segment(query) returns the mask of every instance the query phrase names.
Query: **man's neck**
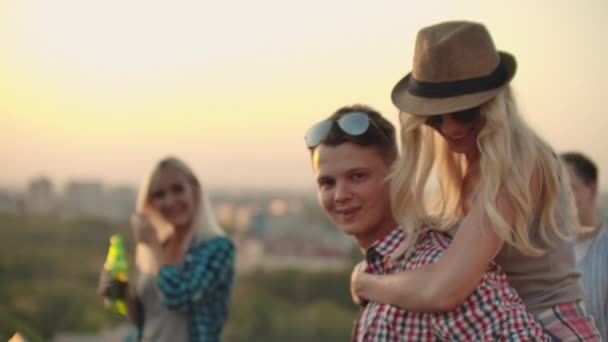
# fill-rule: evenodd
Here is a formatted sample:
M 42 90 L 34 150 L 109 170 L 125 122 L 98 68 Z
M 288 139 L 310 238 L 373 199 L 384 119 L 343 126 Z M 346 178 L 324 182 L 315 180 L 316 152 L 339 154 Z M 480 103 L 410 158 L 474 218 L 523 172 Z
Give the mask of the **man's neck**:
M 578 234 L 577 239 L 579 242 L 584 241 L 591 239 L 596 236 L 599 231 L 600 225 L 598 218 L 594 214 L 587 217 L 583 216 L 579 218 L 579 222 L 581 226 L 581 228 Z
M 579 213 L 579 222 L 582 226 L 591 227 L 599 227 L 599 220 L 595 212 L 591 211 L 590 212 L 584 213 Z
M 381 240 L 383 238 L 391 232 L 398 227 L 398 223 L 394 219 L 382 226 L 382 228 L 376 229 L 372 232 L 364 236 L 354 236 L 355 241 L 362 251 L 364 253 L 377 241 Z

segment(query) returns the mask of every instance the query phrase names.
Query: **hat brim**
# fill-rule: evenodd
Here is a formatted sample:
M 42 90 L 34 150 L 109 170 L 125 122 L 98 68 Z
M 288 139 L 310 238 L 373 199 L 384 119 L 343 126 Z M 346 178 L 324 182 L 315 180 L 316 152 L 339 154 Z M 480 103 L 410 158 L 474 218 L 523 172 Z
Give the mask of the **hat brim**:
M 393 104 L 401 111 L 416 115 L 431 115 L 444 114 L 475 107 L 493 98 L 508 85 L 514 76 L 516 71 L 516 63 L 515 59 L 511 54 L 504 52 L 499 52 L 500 58 L 500 62 L 507 72 L 507 76 L 502 84 L 495 88 L 484 91 L 476 92 L 469 94 L 448 97 L 436 98 L 423 97 L 412 94 L 409 90 L 410 73 L 400 80 L 393 89 L 391 96 Z

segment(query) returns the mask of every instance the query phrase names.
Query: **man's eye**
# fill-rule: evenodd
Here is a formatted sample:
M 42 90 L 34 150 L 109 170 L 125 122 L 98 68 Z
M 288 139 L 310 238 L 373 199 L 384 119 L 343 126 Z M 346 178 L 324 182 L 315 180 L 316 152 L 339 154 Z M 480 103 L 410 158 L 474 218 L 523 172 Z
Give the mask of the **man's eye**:
M 331 180 L 320 180 L 318 183 L 318 187 L 322 189 L 330 188 L 335 183 Z
M 361 180 L 365 179 L 367 175 L 363 173 L 356 173 L 351 176 L 353 180 Z
M 160 199 L 164 197 L 165 193 L 164 191 L 158 190 L 160 191 L 155 191 L 151 193 L 151 197 L 155 199 Z

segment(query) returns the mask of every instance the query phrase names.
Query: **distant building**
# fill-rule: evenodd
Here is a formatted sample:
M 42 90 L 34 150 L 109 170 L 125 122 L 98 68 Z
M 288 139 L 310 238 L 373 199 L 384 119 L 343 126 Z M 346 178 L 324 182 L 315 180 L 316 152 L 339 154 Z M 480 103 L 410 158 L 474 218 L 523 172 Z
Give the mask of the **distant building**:
M 224 201 L 225 202 L 218 203 L 214 206 L 215 208 L 215 213 L 218 221 L 221 225 L 225 227 L 234 225 L 234 213 L 235 209 L 232 203 Z
M 345 245 L 316 239 L 312 240 L 294 236 L 286 236 L 282 237 L 274 237 L 264 242 L 264 252 L 261 261 L 262 267 L 271 269 L 282 268 L 293 268 L 317 270 L 325 270 L 330 269 L 339 270 L 351 267 L 351 253 L 352 249 L 351 245 Z
M 22 195 L 17 193 L 6 190 L 0 190 L 0 214 L 8 214 L 13 215 L 20 214 L 24 212 L 24 201 Z
M 61 212 L 63 216 L 70 217 L 104 217 L 104 196 L 102 183 L 95 181 L 70 181 L 66 186 L 64 192 L 63 203 Z
M 104 210 L 103 216 L 108 219 L 115 222 L 127 222 L 131 214 L 135 210 L 136 190 L 134 187 L 126 186 L 116 186 L 107 189 L 104 194 Z
M 124 185 L 118 186 L 105 187 L 101 182 L 95 181 L 71 181 L 65 186 L 61 210 L 62 217 L 87 217 L 102 218 L 117 222 L 124 222 L 128 221 L 129 217 L 134 210 L 137 193 L 134 187 Z
M 42 176 L 29 181 L 28 188 L 25 197 L 25 209 L 28 213 L 36 215 L 48 215 L 52 213 L 56 210 L 56 199 L 54 193 L 53 184 L 49 178 Z
M 251 224 L 249 231 L 249 235 L 254 236 L 252 237 L 262 239 L 266 237 L 268 230 L 268 223 L 269 219 L 268 214 L 264 211 L 260 211 L 252 215 Z
M 236 267 L 238 272 L 248 272 L 260 269 L 293 268 L 318 270 L 323 269 L 344 269 L 352 266 L 352 258 L 353 240 L 331 227 L 314 197 L 299 194 L 271 192 L 230 194 L 225 192 L 215 192 L 217 217 L 224 226 L 232 227 L 237 248 Z
M 236 272 L 241 273 L 245 273 L 256 270 L 262 266 L 262 261 L 264 250 L 264 245 L 263 241 L 256 239 L 239 239 L 235 240 L 237 253 L 235 263 Z

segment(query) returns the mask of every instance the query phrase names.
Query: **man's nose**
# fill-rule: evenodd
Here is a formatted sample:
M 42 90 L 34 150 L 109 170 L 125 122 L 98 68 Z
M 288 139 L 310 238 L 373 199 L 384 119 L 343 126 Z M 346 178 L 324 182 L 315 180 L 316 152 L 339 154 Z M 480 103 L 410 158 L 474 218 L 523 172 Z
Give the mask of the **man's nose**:
M 334 200 L 338 202 L 343 202 L 351 198 L 352 198 L 352 193 L 350 189 L 350 188 L 346 182 L 338 182 L 337 184 L 336 182 L 336 187 L 334 195 Z

